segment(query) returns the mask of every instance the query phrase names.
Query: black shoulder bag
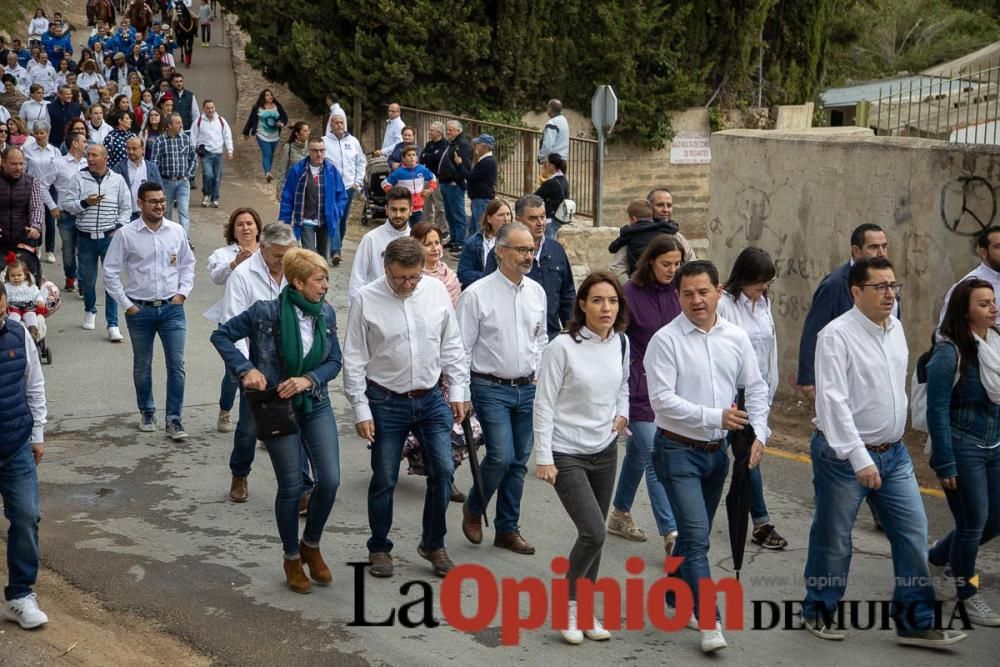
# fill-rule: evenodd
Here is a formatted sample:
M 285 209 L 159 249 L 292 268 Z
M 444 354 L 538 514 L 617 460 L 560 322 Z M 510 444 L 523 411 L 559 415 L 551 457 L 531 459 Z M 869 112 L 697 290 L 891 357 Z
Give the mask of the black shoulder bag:
M 253 416 L 257 440 L 266 441 L 288 435 L 299 433 L 300 429 L 297 422 L 292 398 L 283 399 L 279 397 L 277 388 L 273 387 L 260 391 L 246 390 L 243 397 L 250 401 L 250 405 Z M 284 360 L 280 357 L 279 323 L 272 331 L 281 364 L 282 374 L 284 376 Z

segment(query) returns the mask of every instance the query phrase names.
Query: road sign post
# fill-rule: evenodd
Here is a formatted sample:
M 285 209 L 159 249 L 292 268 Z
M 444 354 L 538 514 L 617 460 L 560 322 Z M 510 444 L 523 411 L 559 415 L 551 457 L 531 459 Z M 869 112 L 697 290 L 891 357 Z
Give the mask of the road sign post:
M 618 101 L 611 85 L 599 85 L 592 99 L 592 111 L 591 116 L 597 135 L 597 150 L 595 176 L 595 202 L 594 227 L 602 226 L 603 176 L 604 172 L 605 138 L 612 130 L 617 121 L 618 113 Z

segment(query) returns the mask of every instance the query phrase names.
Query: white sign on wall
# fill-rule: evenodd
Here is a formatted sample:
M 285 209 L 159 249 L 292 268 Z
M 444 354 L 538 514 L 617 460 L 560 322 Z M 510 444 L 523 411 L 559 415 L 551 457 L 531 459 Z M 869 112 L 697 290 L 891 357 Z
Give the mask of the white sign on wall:
M 678 131 L 671 143 L 670 164 L 707 164 L 711 163 L 710 138 L 710 132 L 704 131 Z

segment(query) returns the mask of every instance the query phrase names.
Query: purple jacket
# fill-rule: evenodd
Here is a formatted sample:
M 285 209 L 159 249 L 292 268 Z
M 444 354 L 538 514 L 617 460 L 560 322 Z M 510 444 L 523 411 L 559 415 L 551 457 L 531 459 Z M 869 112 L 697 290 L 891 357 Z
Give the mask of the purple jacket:
M 641 287 L 628 281 L 623 288 L 629 310 L 629 325 L 626 331 L 631 345 L 629 387 L 630 421 L 654 422 L 654 414 L 649 402 L 646 375 L 643 363 L 648 343 L 657 331 L 681 313 L 676 287 L 672 283 L 667 285 L 655 284 L 645 287 Z

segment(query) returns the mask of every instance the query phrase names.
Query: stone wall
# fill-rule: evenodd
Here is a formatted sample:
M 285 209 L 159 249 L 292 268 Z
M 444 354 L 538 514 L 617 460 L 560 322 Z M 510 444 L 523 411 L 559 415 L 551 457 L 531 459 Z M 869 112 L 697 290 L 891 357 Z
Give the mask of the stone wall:
M 906 284 L 901 297 L 904 327 L 910 348 L 911 362 L 926 348 L 947 288 L 978 263 L 973 238 L 985 225 L 997 224 L 997 191 L 1000 187 L 1000 147 L 952 144 L 932 140 L 874 137 L 869 130 L 854 128 L 820 128 L 796 132 L 733 130 L 712 135 L 710 257 L 717 262 L 724 277 L 741 248 L 752 245 L 766 249 L 775 259 L 779 277 L 772 289 L 783 379 L 795 376 L 802 322 L 818 280 L 849 257 L 849 234 L 855 226 L 872 221 L 887 230 L 890 258 L 896 266 L 897 280 Z

